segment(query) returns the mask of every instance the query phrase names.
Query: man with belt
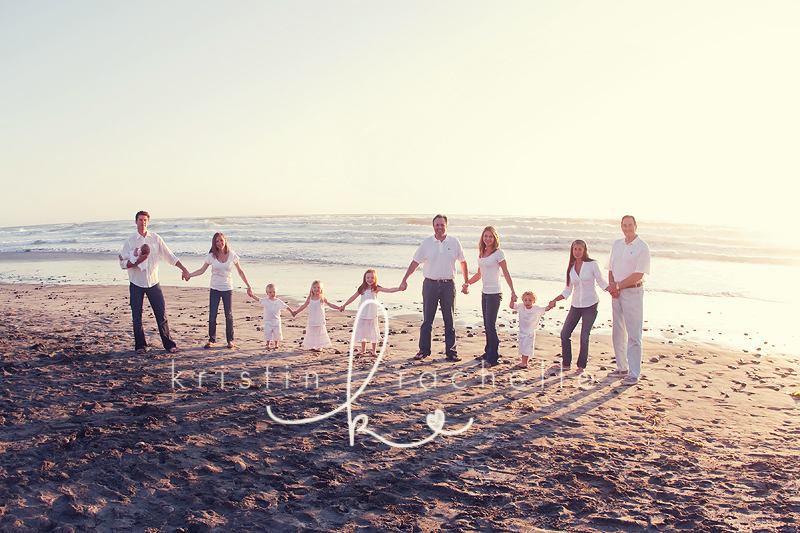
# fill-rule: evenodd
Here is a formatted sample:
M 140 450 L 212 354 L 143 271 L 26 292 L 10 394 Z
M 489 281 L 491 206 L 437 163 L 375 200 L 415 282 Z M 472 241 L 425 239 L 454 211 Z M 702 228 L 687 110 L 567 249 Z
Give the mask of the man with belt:
M 625 215 L 621 220 L 621 228 L 625 237 L 616 241 L 613 245 L 606 267 L 609 271 L 609 286 L 607 290 L 611 293 L 613 318 L 612 335 L 616 359 L 617 370 L 610 374 L 616 376 L 627 376 L 622 380 L 622 385 L 634 385 L 638 382 L 641 371 L 642 347 L 644 275 L 649 274 L 650 264 L 650 254 L 648 245 L 638 237 L 636 219 L 630 215 Z
M 147 296 L 156 319 L 160 336 L 165 350 L 170 353 L 177 353 L 176 343 L 171 339 L 168 323 L 165 314 L 165 302 L 158 278 L 158 269 L 159 257 L 182 270 L 182 278 L 187 280 L 191 277 L 188 271 L 170 250 L 159 235 L 147 230 L 150 216 L 146 211 L 139 211 L 135 216 L 137 232 L 125 241 L 120 257 L 120 267 L 128 273 L 130 284 L 130 303 L 132 310 L 133 325 L 136 354 L 145 355 L 147 344 L 142 322 L 144 296 Z M 132 262 L 131 252 L 145 244 L 149 245 L 149 253 L 142 253 Z
M 400 285 L 400 290 L 407 290 L 407 280 L 422 263 L 424 279 L 422 288 L 423 304 L 423 322 L 420 330 L 419 351 L 413 359 L 420 360 L 431 355 L 431 338 L 432 328 L 438 305 L 441 308 L 445 331 L 445 344 L 446 360 L 454 362 L 460 361 L 456 349 L 456 337 L 454 325 L 454 308 L 456 293 L 454 278 L 456 274 L 456 262 L 460 262 L 465 284 L 469 279 L 469 272 L 461 244 L 457 239 L 446 235 L 448 221 L 445 215 L 436 215 L 433 220 L 434 235 L 424 240 L 416 252 Z

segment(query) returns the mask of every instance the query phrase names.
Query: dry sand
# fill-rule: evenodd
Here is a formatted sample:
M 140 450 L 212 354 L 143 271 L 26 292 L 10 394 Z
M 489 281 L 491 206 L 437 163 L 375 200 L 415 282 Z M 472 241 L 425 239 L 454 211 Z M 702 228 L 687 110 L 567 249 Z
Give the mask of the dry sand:
M 275 423 L 267 415 L 266 406 L 284 418 L 313 417 L 340 406 L 345 398 L 351 313 L 328 312 L 329 332 L 336 348 L 319 354 L 299 349 L 307 316 L 285 317 L 283 348 L 267 353 L 261 334 L 260 306 L 239 293 L 234 296 L 237 348 L 202 349 L 207 328 L 207 290 L 165 287 L 168 317 L 180 351 L 175 357 L 162 351 L 150 309 L 145 305 L 145 326 L 152 348 L 145 357 L 133 354 L 127 287 L 2 285 L 0 411 L 0 531 L 602 531 L 793 532 L 800 529 L 798 396 L 789 395 L 800 388 L 797 356 L 748 354 L 721 346 L 647 341 L 640 385 L 625 388 L 606 374 L 615 367 L 607 336 L 593 335 L 588 376 L 542 376 L 539 367 L 512 376 L 517 357 L 512 327 L 503 328 L 501 351 L 509 363 L 493 369 L 496 383 L 471 358 L 483 349 L 483 332 L 459 329 L 460 364 L 446 363 L 441 354 L 414 363 L 419 317 L 393 321 L 388 350 L 377 374 L 353 408 L 353 416 L 368 415 L 370 429 L 394 441 L 411 442 L 430 435 L 425 416 L 439 408 L 446 414 L 445 430 L 459 429 L 473 417 L 473 427 L 458 436 L 441 436 L 422 446 L 400 450 L 358 433 L 351 448 L 345 412 L 316 423 L 289 426 Z M 540 334 L 535 355 L 549 365 L 560 357 L 558 337 Z M 354 389 L 361 384 L 374 359 L 362 356 L 355 362 Z M 304 387 L 306 371 L 319 374 L 319 386 Z M 440 328 L 436 327 L 434 350 L 444 348 Z

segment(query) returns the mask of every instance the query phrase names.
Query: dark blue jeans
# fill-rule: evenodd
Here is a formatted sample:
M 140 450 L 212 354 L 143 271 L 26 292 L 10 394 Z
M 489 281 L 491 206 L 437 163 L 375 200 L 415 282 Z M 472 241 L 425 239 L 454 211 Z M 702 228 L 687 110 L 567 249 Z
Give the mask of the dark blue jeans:
M 423 303 L 423 322 L 420 330 L 419 353 L 426 355 L 431 355 L 431 340 L 432 328 L 438 306 L 441 306 L 442 316 L 444 323 L 446 356 L 456 356 L 456 337 L 454 325 L 454 308 L 456 293 L 455 283 L 453 280 L 437 281 L 426 278 L 423 283 L 422 289 Z
M 486 344 L 484 352 L 488 363 L 497 364 L 499 356 L 498 350 L 499 346 L 499 339 L 496 327 L 496 323 L 502 298 L 502 292 L 495 294 L 482 294 L 482 310 Z
M 580 349 L 577 364 L 578 368 L 586 368 L 588 357 L 589 339 L 591 330 L 598 313 L 597 309 L 598 303 L 585 308 L 571 307 L 561 331 L 562 359 L 562 366 L 567 367 L 571 366 L 572 354 L 571 336 L 577 325 L 578 321 L 582 321 L 580 340 Z
M 159 333 L 165 350 L 169 350 L 176 347 L 176 343 L 171 339 L 169 329 L 168 322 L 165 316 L 165 301 L 159 283 L 146 289 L 130 283 L 130 303 L 132 311 L 134 336 L 135 342 L 135 349 L 144 349 L 147 344 L 142 321 L 144 296 L 147 295 L 151 307 L 157 322 Z
M 220 299 L 222 300 L 226 323 L 226 336 L 227 342 L 233 342 L 234 338 L 234 332 L 232 306 L 232 290 L 226 291 L 219 291 L 214 289 L 210 289 L 209 320 L 209 342 L 216 342 L 216 322 Z

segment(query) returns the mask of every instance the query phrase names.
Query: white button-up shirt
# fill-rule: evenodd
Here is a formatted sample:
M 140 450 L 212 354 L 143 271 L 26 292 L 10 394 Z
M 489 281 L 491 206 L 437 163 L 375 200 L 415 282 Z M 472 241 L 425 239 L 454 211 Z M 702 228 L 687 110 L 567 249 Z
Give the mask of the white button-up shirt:
M 120 263 L 120 267 L 128 272 L 129 279 L 131 283 L 143 288 L 149 288 L 159 283 L 158 276 L 158 268 L 159 258 L 163 259 L 173 266 L 177 264 L 178 259 L 170 250 L 159 235 L 153 232 L 148 231 L 146 236 L 142 236 L 137 232 L 125 241 L 121 254 L 123 259 Z M 148 244 L 151 250 L 147 259 L 138 265 L 138 268 L 127 268 L 127 258 L 132 250 L 144 244 Z
M 436 280 L 451 280 L 455 278 L 456 274 L 456 262 L 466 261 L 462 247 L 457 238 L 446 235 L 444 241 L 440 241 L 434 236 L 427 238 L 423 241 L 414 255 L 413 260 L 417 263 L 423 265 L 423 273 L 424 277 Z
M 572 295 L 572 306 L 578 308 L 586 308 L 598 303 L 599 299 L 595 288 L 595 284 L 600 286 L 604 291 L 608 285 L 601 272 L 598 262 L 593 260 L 588 262 L 583 262 L 579 275 L 574 266 L 569 271 L 570 282 L 561 294 L 566 299 Z
M 621 281 L 636 273 L 649 274 L 650 266 L 650 254 L 648 245 L 637 236 L 630 244 L 627 244 L 624 238 L 617 240 L 613 245 L 606 267 L 613 275 L 614 280 L 617 282 Z

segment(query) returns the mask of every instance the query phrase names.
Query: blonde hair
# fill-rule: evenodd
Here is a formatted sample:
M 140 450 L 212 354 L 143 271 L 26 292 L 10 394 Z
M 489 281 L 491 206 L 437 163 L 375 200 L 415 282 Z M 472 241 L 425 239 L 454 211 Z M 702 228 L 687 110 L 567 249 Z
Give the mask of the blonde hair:
M 309 297 L 313 297 L 313 289 L 314 285 L 318 285 L 320 289 L 319 293 L 319 297 L 320 299 L 324 299 L 323 292 L 323 285 L 321 281 L 319 280 L 314 280 L 311 285 L 311 289 L 309 293 Z
M 535 293 L 531 291 L 526 291 L 520 296 L 523 297 L 529 295 L 532 297 L 533 301 L 533 303 L 536 303 L 537 299 L 537 297 Z
M 270 289 L 271 287 L 274 291 L 276 289 L 276 285 L 273 283 L 269 283 L 266 287 L 266 289 L 267 293 Z
M 500 246 L 499 240 L 499 236 L 497 232 L 493 226 L 488 226 L 481 232 L 481 236 L 479 242 L 479 249 L 480 257 L 482 257 L 486 250 L 486 245 L 484 242 L 483 237 L 486 231 L 490 231 L 492 233 L 494 240 L 493 248 L 492 252 L 496 251 Z

